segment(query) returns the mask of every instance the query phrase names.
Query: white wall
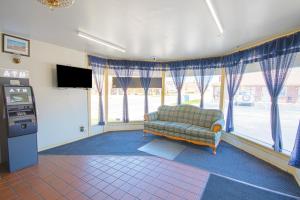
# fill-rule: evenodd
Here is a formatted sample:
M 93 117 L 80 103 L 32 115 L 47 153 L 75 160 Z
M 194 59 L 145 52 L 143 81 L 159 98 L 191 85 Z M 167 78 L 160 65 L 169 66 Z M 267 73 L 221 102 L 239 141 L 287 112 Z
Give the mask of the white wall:
M 87 57 L 85 53 L 70 49 L 38 41 L 31 40 L 31 57 L 21 57 L 21 64 L 14 64 L 12 61 L 12 55 L 10 54 L 0 52 L 0 68 L 24 69 L 28 70 L 30 74 L 30 82 L 33 87 L 35 94 L 37 106 L 38 128 L 38 148 L 41 150 L 76 140 L 80 138 L 88 136 L 88 92 L 84 89 L 60 89 L 56 87 L 56 64 L 63 64 L 81 67 L 87 67 Z M 85 126 L 85 133 L 80 132 L 79 126 Z

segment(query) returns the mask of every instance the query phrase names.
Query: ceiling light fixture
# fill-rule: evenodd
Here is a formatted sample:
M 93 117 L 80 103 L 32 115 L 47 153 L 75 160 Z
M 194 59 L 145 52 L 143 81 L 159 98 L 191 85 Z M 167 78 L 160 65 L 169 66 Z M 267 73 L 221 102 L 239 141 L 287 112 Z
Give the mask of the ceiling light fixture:
M 72 6 L 75 2 L 75 0 L 37 0 L 41 3 L 47 7 L 51 9 L 60 8 L 66 8 Z
M 218 28 L 221 34 L 223 34 L 224 31 L 220 21 L 217 14 L 211 1 L 212 0 L 205 0 L 206 3 L 211 13 Z
M 122 47 L 120 46 L 104 40 L 91 35 L 80 31 L 78 31 L 78 36 L 79 36 L 86 39 L 97 43 L 114 49 L 124 53 L 127 51 Z

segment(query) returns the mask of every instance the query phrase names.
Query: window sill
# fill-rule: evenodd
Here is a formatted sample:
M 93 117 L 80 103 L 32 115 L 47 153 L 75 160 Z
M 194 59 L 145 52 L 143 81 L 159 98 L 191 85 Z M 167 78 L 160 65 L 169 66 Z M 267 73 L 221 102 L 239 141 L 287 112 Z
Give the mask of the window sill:
M 106 126 L 107 125 L 141 125 L 145 122 L 141 121 L 131 121 L 127 123 L 119 122 L 107 122 Z
M 278 152 L 274 151 L 271 145 L 258 140 L 256 140 L 250 137 L 237 133 L 228 133 L 224 132 L 225 137 L 223 138 L 227 138 L 234 137 L 235 139 L 235 140 L 239 141 L 247 145 L 251 145 L 253 147 L 257 148 L 257 149 L 269 154 L 271 154 L 276 157 L 278 157 L 284 160 L 288 161 L 290 157 L 290 152 L 289 152 L 285 150 L 282 152 Z M 226 139 L 225 140 L 226 142 Z
M 267 149 L 275 152 L 273 149 L 272 144 L 270 144 L 266 142 L 261 141 L 251 137 L 237 132 L 232 132 L 234 133 L 230 133 L 232 134 L 239 137 L 244 139 L 250 142 L 252 142 L 259 145 L 264 147 L 267 148 Z M 283 149 L 282 152 L 279 153 L 289 157 L 291 154 L 291 152 L 285 149 Z M 277 151 L 276 153 L 278 153 Z

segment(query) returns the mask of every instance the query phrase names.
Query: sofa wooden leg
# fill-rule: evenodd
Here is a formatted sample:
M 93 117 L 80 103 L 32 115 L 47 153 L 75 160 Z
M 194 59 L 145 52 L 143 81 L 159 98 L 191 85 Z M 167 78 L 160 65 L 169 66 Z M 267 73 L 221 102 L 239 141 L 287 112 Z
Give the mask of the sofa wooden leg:
M 216 147 L 212 147 L 213 155 L 216 155 Z

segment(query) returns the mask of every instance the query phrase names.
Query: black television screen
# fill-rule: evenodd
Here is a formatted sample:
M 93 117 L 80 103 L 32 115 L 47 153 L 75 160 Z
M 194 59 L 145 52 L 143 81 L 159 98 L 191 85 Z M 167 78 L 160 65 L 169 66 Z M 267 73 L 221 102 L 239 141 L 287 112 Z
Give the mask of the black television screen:
M 83 88 L 92 88 L 92 70 L 90 69 L 88 69 L 73 67 L 61 65 L 57 65 L 57 86 L 60 87 L 64 87 Z

